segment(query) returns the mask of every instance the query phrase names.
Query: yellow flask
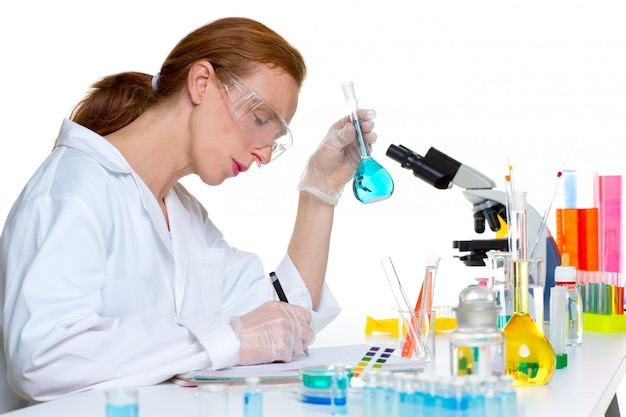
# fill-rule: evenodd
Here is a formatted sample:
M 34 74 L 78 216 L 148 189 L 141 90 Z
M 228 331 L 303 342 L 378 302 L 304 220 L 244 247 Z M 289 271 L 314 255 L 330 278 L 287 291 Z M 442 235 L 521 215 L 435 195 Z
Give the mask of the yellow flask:
M 528 262 L 524 260 L 513 260 L 512 265 L 512 272 L 514 291 L 514 313 L 503 330 L 505 338 L 505 373 L 514 377 L 513 386 L 524 386 L 543 385 L 549 382 L 555 370 L 555 352 L 545 335 L 541 332 L 528 312 Z

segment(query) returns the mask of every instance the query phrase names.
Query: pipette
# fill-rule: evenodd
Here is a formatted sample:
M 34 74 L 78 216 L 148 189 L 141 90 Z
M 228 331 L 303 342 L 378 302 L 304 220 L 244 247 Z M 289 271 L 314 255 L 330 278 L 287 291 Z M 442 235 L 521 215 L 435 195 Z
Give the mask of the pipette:
M 369 147 L 364 138 L 358 113 L 358 109 L 357 100 L 355 95 L 353 82 L 347 82 L 341 85 L 349 112 L 350 118 L 356 130 L 361 157 L 353 179 L 353 191 L 356 198 L 361 202 L 366 204 L 384 200 L 388 198 L 392 195 L 394 188 L 393 180 L 389 173 L 376 161 L 370 155 Z

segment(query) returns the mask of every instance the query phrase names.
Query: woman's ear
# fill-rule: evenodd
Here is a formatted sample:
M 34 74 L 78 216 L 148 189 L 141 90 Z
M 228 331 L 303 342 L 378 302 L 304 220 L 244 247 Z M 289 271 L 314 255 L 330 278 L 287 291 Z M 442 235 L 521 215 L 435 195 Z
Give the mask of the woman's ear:
M 194 63 L 189 71 L 188 76 L 187 85 L 190 97 L 194 104 L 200 104 L 203 100 L 207 90 L 214 79 L 216 75 L 213 66 L 208 61 L 204 60 Z

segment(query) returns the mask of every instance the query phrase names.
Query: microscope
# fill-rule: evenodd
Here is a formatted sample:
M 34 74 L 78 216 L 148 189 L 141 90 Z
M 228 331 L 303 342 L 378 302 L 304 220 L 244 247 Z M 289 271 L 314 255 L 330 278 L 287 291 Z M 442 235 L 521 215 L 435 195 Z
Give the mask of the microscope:
M 385 155 L 400 163 L 403 168 L 411 169 L 415 176 L 438 189 L 448 189 L 455 185 L 463 189 L 464 196 L 472 205 L 474 229 L 477 234 L 485 233 L 485 222 L 491 231 L 498 232 L 507 219 L 507 193 L 493 189 L 497 186 L 493 180 L 469 166 L 464 165 L 432 146 L 424 157 L 402 145 L 398 146 L 391 144 Z M 544 306 L 545 318 L 549 319 L 549 288 L 555 285 L 554 276 L 555 267 L 560 264 L 560 257 L 556 244 L 547 227 L 541 227 L 542 217 L 532 206 L 527 204 L 526 214 L 527 236 L 527 244 L 530 250 L 534 247 L 533 258 L 544 258 L 545 272 Z M 464 241 L 453 241 L 453 247 L 461 252 L 470 252 L 458 258 L 467 266 L 485 266 L 486 253 L 491 250 L 507 251 L 509 247 L 507 238 L 495 238 Z

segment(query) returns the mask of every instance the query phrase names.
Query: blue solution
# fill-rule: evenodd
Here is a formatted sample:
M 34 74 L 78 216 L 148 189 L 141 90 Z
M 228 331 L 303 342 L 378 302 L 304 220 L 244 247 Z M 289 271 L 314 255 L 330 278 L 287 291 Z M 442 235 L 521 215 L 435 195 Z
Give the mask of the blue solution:
M 259 391 L 244 392 L 244 417 L 262 417 L 262 393 Z
M 413 380 L 413 376 L 403 376 L 401 382 L 398 401 L 399 402 L 398 409 L 398 416 L 411 416 L 416 415 L 414 411 L 415 407 L 414 396 L 415 396 Z
M 108 404 L 106 407 L 106 417 L 138 417 L 138 404 L 130 404 L 118 405 Z
M 409 416 L 414 415 L 414 408 L 413 395 L 405 392 L 401 392 L 400 394 L 398 412 L 399 416 Z
M 343 371 L 338 371 L 333 378 L 332 400 L 332 404 L 333 408 L 332 413 L 334 415 L 348 415 L 347 397 L 348 395 L 348 386 L 349 384 L 348 379 L 345 373 L 345 369 L 341 370 Z
M 353 192 L 356 198 L 361 202 L 367 204 L 384 200 L 390 197 L 394 190 L 394 184 L 391 175 L 377 162 L 370 156 L 368 147 L 364 140 L 360 125 L 360 121 L 357 118 L 353 123 L 357 133 L 361 155 L 361 159 L 355 173 L 353 181 Z
M 361 159 L 354 176 L 353 185 L 353 191 L 356 198 L 363 203 L 367 204 L 384 200 L 388 198 L 392 195 L 394 188 L 393 180 L 389 174 L 380 164 L 370 157 L 366 157 Z
M 483 395 L 475 393 L 471 393 L 466 396 L 467 402 L 467 417 L 486 417 L 485 404 L 485 399 Z

